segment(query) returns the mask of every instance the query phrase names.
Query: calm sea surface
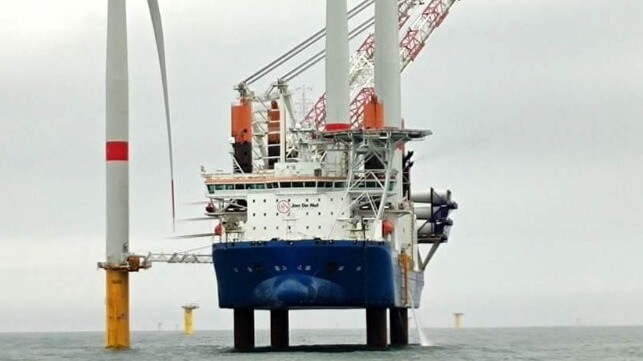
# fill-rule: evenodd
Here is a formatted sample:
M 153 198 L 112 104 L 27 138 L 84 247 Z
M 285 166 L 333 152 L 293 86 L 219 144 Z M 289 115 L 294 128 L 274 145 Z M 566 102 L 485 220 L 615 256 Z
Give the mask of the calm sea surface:
M 386 351 L 366 351 L 359 345 L 365 342 L 364 332 L 360 330 L 291 330 L 291 341 L 292 345 L 317 345 L 313 346 L 300 346 L 289 352 L 256 352 L 248 354 L 234 353 L 230 347 L 232 343 L 231 331 L 197 331 L 193 336 L 186 336 L 178 332 L 136 332 L 132 334 L 133 350 L 115 352 L 103 350 L 103 333 L 46 333 L 0 334 L 0 360 L 121 360 L 128 359 L 140 361 L 155 360 L 213 360 L 226 359 L 249 360 L 257 359 L 268 360 L 452 360 L 643 360 L 643 327 L 579 327 L 568 328 L 466 329 L 459 330 L 445 329 L 429 329 L 425 331 L 434 346 L 424 347 L 415 344 L 402 349 L 393 349 Z M 268 345 L 268 332 L 257 331 L 257 346 Z M 411 341 L 417 343 L 417 336 L 412 334 Z

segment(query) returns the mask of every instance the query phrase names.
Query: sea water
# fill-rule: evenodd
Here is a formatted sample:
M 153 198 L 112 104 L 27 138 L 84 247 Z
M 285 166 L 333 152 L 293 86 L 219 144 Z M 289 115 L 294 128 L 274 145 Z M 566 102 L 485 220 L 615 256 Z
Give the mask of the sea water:
M 232 331 L 196 331 L 191 337 L 178 332 L 132 332 L 132 349 L 127 351 L 108 351 L 103 348 L 104 336 L 103 332 L 87 333 L 10 333 L 0 334 L 0 361 L 25 360 L 132 360 L 141 361 L 164 360 L 274 360 L 370 360 L 425 360 L 438 361 L 477 360 L 549 360 L 616 361 L 643 360 L 643 327 L 563 327 L 558 328 L 431 329 L 424 329 L 434 343 L 433 347 L 421 347 L 415 335 L 410 338 L 414 345 L 382 351 L 368 351 L 362 346 L 365 342 L 365 330 L 291 330 L 291 345 L 316 345 L 314 346 L 298 346 L 291 352 L 266 352 L 264 348 L 249 354 L 232 352 Z M 260 329 L 257 333 L 257 346 L 266 346 L 269 342 L 269 332 Z

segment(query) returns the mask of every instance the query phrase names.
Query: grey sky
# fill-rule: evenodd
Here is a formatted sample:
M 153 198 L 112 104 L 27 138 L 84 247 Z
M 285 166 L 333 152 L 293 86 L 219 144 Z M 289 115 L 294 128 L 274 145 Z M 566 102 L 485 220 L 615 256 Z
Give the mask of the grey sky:
M 455 223 L 450 242 L 442 248 L 427 273 L 420 317 L 425 327 L 451 326 L 451 312 L 464 311 L 466 326 L 571 325 L 577 317 L 585 324 L 643 324 L 643 249 L 641 220 L 643 213 L 643 29 L 641 1 L 460 0 L 403 79 L 403 114 L 409 127 L 431 128 L 435 134 L 425 144 L 416 144 L 415 185 L 451 187 L 461 207 L 453 216 Z M 104 273 L 94 267 L 104 256 L 104 76 L 106 1 L 56 0 L 0 1 L 0 253 L 0 331 L 61 330 L 102 330 Z M 174 122 L 178 202 L 199 200 L 203 192 L 198 167 L 221 168 L 228 166 L 229 105 L 235 96 L 232 86 L 323 25 L 323 1 L 159 1 L 165 26 L 172 114 Z M 133 251 L 189 249 L 207 244 L 204 240 L 178 241 L 165 239 L 171 233 L 167 156 L 160 81 L 152 31 L 145 1 L 129 1 L 131 181 L 131 243 Z M 203 307 L 196 312 L 196 328 L 230 328 L 231 312 L 217 309 L 214 271 L 208 266 L 157 265 L 151 270 L 131 275 L 132 328 L 153 329 L 159 321 L 169 330 L 181 322 L 181 303 L 198 302 Z M 361 327 L 364 321 L 361 311 L 301 311 L 292 316 L 293 327 Z M 323 91 L 322 65 L 292 84 L 313 86 L 315 95 Z M 180 233 L 209 231 L 209 224 L 180 224 Z M 181 205 L 178 217 L 199 216 L 201 207 Z M 258 327 L 268 327 L 267 314 L 259 313 Z

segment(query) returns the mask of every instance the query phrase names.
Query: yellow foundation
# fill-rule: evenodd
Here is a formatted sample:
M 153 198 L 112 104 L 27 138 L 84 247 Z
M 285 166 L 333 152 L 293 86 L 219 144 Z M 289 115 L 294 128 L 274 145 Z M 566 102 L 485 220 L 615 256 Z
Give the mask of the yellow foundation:
M 184 308 L 184 333 L 188 335 L 194 334 L 193 333 L 193 316 L 192 309 L 188 308 Z
M 126 349 L 130 347 L 129 310 L 129 274 L 127 270 L 106 269 L 106 348 L 111 349 Z
M 461 328 L 461 320 L 463 313 L 454 313 L 454 328 L 459 329 Z

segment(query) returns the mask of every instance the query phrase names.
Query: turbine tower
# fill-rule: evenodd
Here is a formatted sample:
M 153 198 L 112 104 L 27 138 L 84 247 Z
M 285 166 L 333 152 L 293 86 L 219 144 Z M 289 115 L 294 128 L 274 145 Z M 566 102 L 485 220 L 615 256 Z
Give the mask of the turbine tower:
M 327 122 L 331 123 L 350 124 L 350 119 L 349 107 L 350 101 L 349 66 L 348 21 L 347 12 L 347 0 L 326 0 L 326 55 L 325 64 L 326 66 L 325 77 L 327 96 Z
M 110 349 L 130 348 L 129 305 L 129 272 L 135 272 L 148 265 L 141 264 L 141 257 L 129 254 L 129 110 L 126 0 L 108 0 L 106 76 L 106 260 L 98 265 L 106 270 L 106 347 Z M 172 198 L 173 200 L 173 171 L 169 109 L 162 26 L 157 0 L 147 0 L 154 30 L 161 71 L 170 157 L 170 171 Z
M 129 115 L 128 92 L 128 68 L 126 6 L 126 0 L 109 0 L 108 5 L 107 52 L 106 71 L 106 225 L 106 262 L 104 266 L 106 270 L 106 348 L 130 348 L 129 312 L 129 274 L 130 268 L 128 260 L 129 246 L 129 174 L 128 127 Z
M 398 11 L 397 1 L 385 0 L 375 0 L 375 18 L 374 79 L 376 96 L 383 106 L 383 126 L 398 129 L 402 127 L 401 112 L 401 81 L 399 48 Z M 402 172 L 398 172 L 396 179 L 394 200 L 399 201 L 402 195 Z M 402 153 L 397 151 L 393 160 L 393 169 L 402 169 Z

